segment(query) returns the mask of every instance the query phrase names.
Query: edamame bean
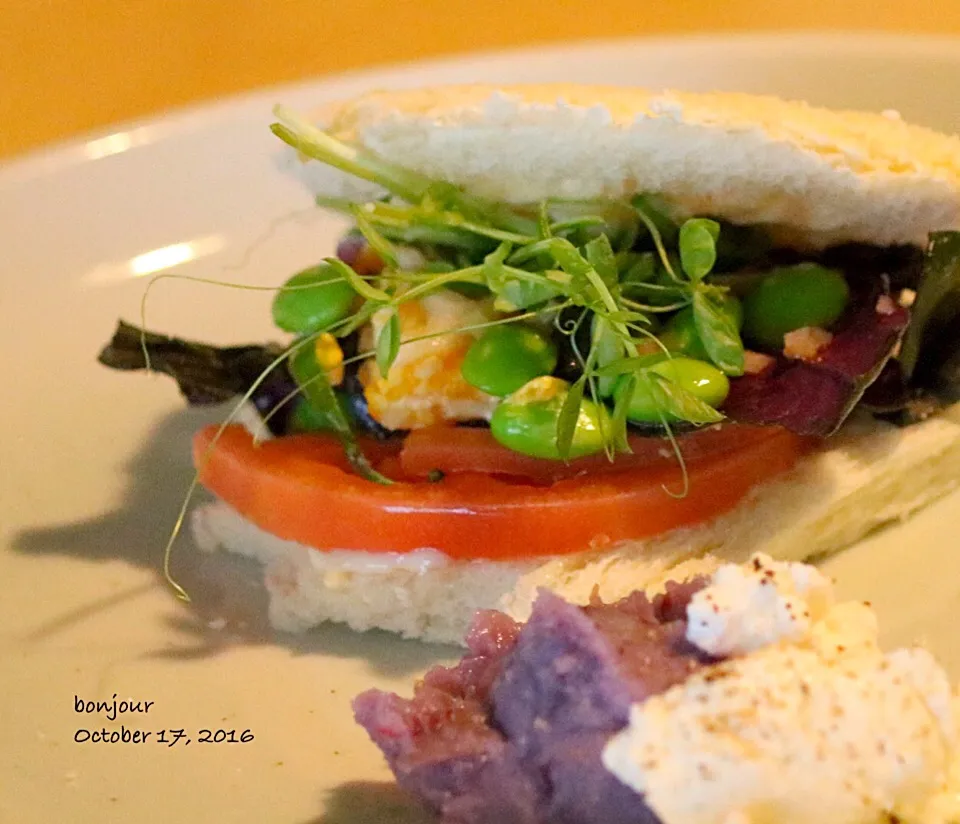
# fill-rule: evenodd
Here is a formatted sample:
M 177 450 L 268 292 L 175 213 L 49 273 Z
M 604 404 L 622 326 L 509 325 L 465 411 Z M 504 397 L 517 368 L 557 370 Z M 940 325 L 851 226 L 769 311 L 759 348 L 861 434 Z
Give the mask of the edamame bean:
M 526 324 L 513 323 L 494 327 L 487 330 L 471 345 L 461 365 L 461 373 L 465 380 L 473 386 L 492 395 L 504 397 L 519 389 L 534 378 L 550 374 L 557 364 L 557 347 L 545 334 Z
M 688 306 L 670 317 L 658 337 L 665 347 L 672 352 L 680 353 L 696 360 L 710 362 L 710 358 L 704 347 L 696 328 L 692 306 Z M 739 300 L 730 294 L 724 297 L 724 309 L 735 317 L 738 329 L 742 328 L 744 320 L 743 306 Z
M 725 400 L 729 391 L 729 380 L 722 372 L 709 363 L 681 356 L 660 360 L 640 373 L 627 414 L 629 420 L 640 423 L 661 423 L 661 416 L 670 423 L 682 419 L 664 406 L 655 382 L 659 379 L 653 376 L 644 376 L 645 371 L 667 379 L 709 406 L 716 408 Z M 621 378 L 614 394 L 618 400 L 627 382 Z
M 329 327 L 349 314 L 356 296 L 352 287 L 344 281 L 325 263 L 297 273 L 287 281 L 274 298 L 272 309 L 273 320 L 278 327 L 286 331 L 301 335 L 307 335 Z
M 497 441 L 512 450 L 533 457 L 560 460 L 561 456 L 557 444 L 557 429 L 560 411 L 570 387 L 566 381 L 552 377 L 541 377 L 530 382 L 498 405 L 493 414 L 490 425 L 492 434 Z M 584 397 L 581 405 L 569 453 L 570 459 L 599 452 L 604 448 L 604 433 L 611 432 L 611 423 L 606 407 Z
M 744 336 L 754 344 L 771 349 L 782 349 L 784 342 L 784 334 L 803 327 L 828 327 L 840 317 L 848 302 L 849 290 L 841 272 L 808 263 L 776 269 L 759 283 L 744 299 Z

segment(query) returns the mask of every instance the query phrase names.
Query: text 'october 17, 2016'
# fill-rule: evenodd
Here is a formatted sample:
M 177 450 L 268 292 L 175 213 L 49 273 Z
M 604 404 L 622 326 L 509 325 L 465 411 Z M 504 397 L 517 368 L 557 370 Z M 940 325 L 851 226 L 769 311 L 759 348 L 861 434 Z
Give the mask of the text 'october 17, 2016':
M 74 695 L 74 711 L 85 716 L 99 716 L 111 722 L 124 718 L 118 729 L 114 723 L 98 725 L 99 718 L 90 718 L 96 723 L 79 727 L 74 731 L 73 740 L 79 744 L 116 744 L 159 745 L 168 747 L 185 746 L 195 742 L 202 744 L 246 744 L 255 740 L 254 734 L 250 729 L 198 728 L 160 728 L 149 725 L 149 714 L 154 705 L 155 701 L 128 699 L 119 699 L 116 693 L 108 700 L 87 700 L 78 695 Z M 127 717 L 137 722 L 129 725 L 126 721 Z

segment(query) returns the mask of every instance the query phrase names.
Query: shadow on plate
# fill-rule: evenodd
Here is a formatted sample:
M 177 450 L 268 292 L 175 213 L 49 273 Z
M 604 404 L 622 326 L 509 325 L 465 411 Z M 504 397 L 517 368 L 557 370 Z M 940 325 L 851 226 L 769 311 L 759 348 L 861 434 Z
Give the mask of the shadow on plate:
M 208 554 L 197 550 L 185 529 L 174 547 L 172 574 L 190 594 L 192 601 L 166 619 L 182 641 L 175 647 L 145 654 L 152 657 L 183 659 L 211 657 L 236 644 L 282 644 L 296 654 L 318 654 L 367 660 L 375 671 L 386 676 L 400 676 L 423 671 L 438 659 L 453 657 L 455 651 L 448 647 L 426 645 L 382 632 L 355 633 L 342 626 L 327 625 L 301 635 L 278 634 L 267 621 L 267 599 L 259 563 L 223 553 Z M 30 555 L 58 555 L 98 561 L 120 560 L 156 572 L 156 583 L 111 594 L 66 613 L 35 631 L 29 640 L 42 640 L 102 610 L 107 610 L 156 586 L 166 587 L 161 574 L 163 550 L 193 476 L 189 445 L 194 431 L 206 424 L 222 420 L 223 410 L 185 409 L 162 420 L 124 469 L 129 485 L 121 505 L 115 510 L 86 521 L 23 531 L 14 537 L 13 549 Z M 198 502 L 206 493 L 197 491 Z
M 349 782 L 333 789 L 325 798 L 325 813 L 301 824 L 387 824 L 430 824 L 436 820 L 393 783 L 385 782 Z

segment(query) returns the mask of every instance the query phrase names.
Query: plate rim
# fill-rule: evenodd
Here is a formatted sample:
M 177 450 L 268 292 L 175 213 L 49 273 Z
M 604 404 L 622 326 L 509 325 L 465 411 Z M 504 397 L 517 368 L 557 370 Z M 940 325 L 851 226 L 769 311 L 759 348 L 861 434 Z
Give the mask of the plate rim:
M 354 68 L 261 86 L 162 108 L 148 114 L 111 122 L 0 159 L 0 187 L 23 176 L 34 177 L 46 164 L 52 173 L 70 163 L 70 154 L 77 154 L 89 143 L 120 133 L 159 128 L 166 132 L 149 144 L 199 125 L 200 121 L 221 117 L 236 109 L 260 104 L 269 105 L 278 97 L 302 94 L 310 89 L 365 82 L 375 85 L 379 77 L 394 77 L 424 71 L 436 72 L 466 63 L 487 64 L 508 60 L 549 59 L 553 56 L 635 46 L 661 50 L 694 49 L 709 45 L 720 49 L 776 49 L 779 54 L 819 48 L 831 53 L 841 50 L 851 54 L 872 54 L 879 50 L 896 51 L 900 56 L 921 55 L 925 60 L 939 59 L 960 64 L 960 34 L 933 34 L 922 32 L 894 32 L 864 29 L 814 29 L 792 30 L 764 29 L 756 31 L 703 32 L 559 40 L 541 44 L 460 52 Z M 78 164 L 92 158 L 77 158 Z

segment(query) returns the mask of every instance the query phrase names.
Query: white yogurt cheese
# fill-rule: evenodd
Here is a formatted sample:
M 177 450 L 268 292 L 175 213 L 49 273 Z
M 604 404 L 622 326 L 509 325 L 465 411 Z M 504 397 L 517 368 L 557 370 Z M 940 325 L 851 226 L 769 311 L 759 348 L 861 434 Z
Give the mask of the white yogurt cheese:
M 833 604 L 832 582 L 813 566 L 799 563 L 775 563 L 758 554 L 747 564 L 741 566 L 730 564 L 720 567 L 711 579 L 711 584 L 695 595 L 688 608 L 688 640 L 709 654 L 719 656 L 743 655 L 783 640 L 798 640 L 809 633 L 814 623 L 821 620 Z
M 960 821 L 960 702 L 942 669 L 927 651 L 915 647 L 884 654 L 878 646 L 876 616 L 867 605 L 856 602 L 834 604 L 831 582 L 810 565 L 777 563 L 759 554 L 748 565 L 722 567 L 688 607 L 688 640 L 710 654 L 730 656 L 727 660 L 699 671 L 683 683 L 632 708 L 628 726 L 610 741 L 603 754 L 605 767 L 640 794 L 665 824 L 886 824 L 955 824 Z

